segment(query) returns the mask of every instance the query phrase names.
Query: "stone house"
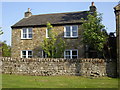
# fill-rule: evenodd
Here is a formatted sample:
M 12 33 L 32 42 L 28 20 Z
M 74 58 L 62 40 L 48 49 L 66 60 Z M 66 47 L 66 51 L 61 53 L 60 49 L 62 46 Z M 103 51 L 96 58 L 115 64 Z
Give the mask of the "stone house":
M 59 35 L 58 37 L 62 37 L 65 41 L 67 45 L 67 46 L 64 52 L 63 53 L 64 58 L 71 58 L 69 59 L 77 58 L 81 58 L 85 57 L 85 47 L 81 41 L 82 41 L 82 34 L 83 30 L 81 26 L 83 22 L 81 19 L 83 18 L 86 19 L 88 14 L 88 12 L 93 13 L 95 10 L 96 12 L 96 6 L 95 8 L 93 1 L 91 7 L 90 5 L 90 10 L 86 11 L 70 12 L 64 13 L 46 14 L 36 15 L 32 15 L 32 14 L 29 8 L 27 12 L 25 12 L 25 17 L 18 22 L 12 26 L 11 25 L 12 31 L 12 42 L 11 57 L 29 58 L 33 58 L 31 57 L 38 58 L 36 57 L 42 58 L 46 57 L 46 56 L 43 50 L 41 49 L 40 44 L 46 36 L 47 39 L 48 37 L 48 31 L 46 28 L 47 21 L 48 22 L 50 22 L 53 26 L 56 31 Z

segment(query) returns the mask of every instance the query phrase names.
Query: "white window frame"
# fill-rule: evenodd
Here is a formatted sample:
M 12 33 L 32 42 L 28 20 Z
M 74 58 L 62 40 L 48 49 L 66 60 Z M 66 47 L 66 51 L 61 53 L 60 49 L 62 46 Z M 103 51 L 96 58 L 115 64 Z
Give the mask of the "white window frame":
M 42 58 L 47 58 L 48 57 L 46 53 L 45 52 L 45 57 L 43 56 L 44 54 L 44 50 L 42 50 Z
M 50 38 L 48 36 L 48 29 L 46 27 L 46 38 Z
M 66 50 L 64 51 L 64 59 L 65 59 L 67 58 L 65 57 L 69 55 L 66 55 L 65 54 L 66 51 L 70 51 L 70 59 L 73 59 L 72 56 L 77 56 L 77 60 L 78 58 L 78 50 L 76 49 L 68 49 Z M 72 51 L 77 51 L 77 55 L 72 55 Z
M 28 58 L 28 56 L 32 56 L 33 58 L 33 51 L 31 50 L 22 50 L 21 53 L 21 58 L 23 58 L 23 56 L 22 52 L 25 51 L 26 51 L 26 58 Z M 32 51 L 32 55 L 28 55 L 28 51 Z
M 31 38 L 29 38 L 29 28 L 22 28 L 21 31 L 21 39 L 33 39 Z M 27 37 L 25 38 L 23 36 L 23 29 L 26 29 L 27 31 Z M 33 28 L 31 28 L 32 30 L 32 36 L 33 38 Z
M 50 38 L 48 35 L 48 29 L 46 27 L 46 38 Z M 50 30 L 52 30 L 51 28 Z
M 78 37 L 78 25 L 67 25 L 65 26 L 64 27 L 64 37 L 67 38 L 74 38 Z M 77 36 L 73 36 L 72 29 L 73 26 L 77 26 Z M 69 26 L 70 28 L 70 36 L 66 36 L 66 27 Z

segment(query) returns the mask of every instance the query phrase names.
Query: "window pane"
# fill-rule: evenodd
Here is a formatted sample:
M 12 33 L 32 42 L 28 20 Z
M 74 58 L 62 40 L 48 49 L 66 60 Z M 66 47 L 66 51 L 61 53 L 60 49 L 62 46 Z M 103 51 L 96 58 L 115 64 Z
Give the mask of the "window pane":
M 72 26 L 72 36 L 77 36 L 77 26 Z
M 77 51 L 72 51 L 72 55 L 77 55 Z
M 51 31 L 51 29 L 47 29 L 48 34 L 47 32 L 48 37 L 50 37 Z
M 32 38 L 32 34 L 29 34 L 28 38 Z
M 28 28 L 28 33 L 32 34 L 32 28 Z
M 73 36 L 77 36 L 77 32 L 73 32 L 72 34 Z
M 66 32 L 70 32 L 70 26 L 66 26 Z
M 23 28 L 23 33 L 26 34 L 27 33 L 27 29 L 25 28 Z
M 66 36 L 70 36 L 70 32 L 66 32 Z
M 27 38 L 27 34 L 23 34 L 23 38 Z
M 65 31 L 66 35 L 66 36 L 70 36 L 70 30 L 71 32 L 70 27 L 71 26 L 67 26 L 65 27 L 66 29 L 66 33 Z
M 28 28 L 28 38 L 32 38 L 32 28 Z
M 22 51 L 22 58 L 26 58 L 26 51 Z
M 72 30 L 77 30 L 77 26 L 72 26 Z
M 69 28 L 65 30 L 67 31 L 65 32 L 70 32 L 70 28 Z
M 77 32 L 77 30 L 75 29 L 73 29 L 72 32 Z
M 32 51 L 28 51 L 28 55 L 32 55 Z
M 22 58 L 26 58 L 26 56 L 22 56 Z
M 22 55 L 26 55 L 26 51 L 22 51 Z
M 72 56 L 72 59 L 76 59 L 78 57 L 76 56 Z
M 32 56 L 28 56 L 28 58 L 32 58 Z
M 69 59 L 70 59 L 70 56 L 67 56 L 64 58 Z
M 47 58 L 48 56 L 43 50 L 43 58 Z
M 65 51 L 65 55 L 70 55 L 70 51 Z

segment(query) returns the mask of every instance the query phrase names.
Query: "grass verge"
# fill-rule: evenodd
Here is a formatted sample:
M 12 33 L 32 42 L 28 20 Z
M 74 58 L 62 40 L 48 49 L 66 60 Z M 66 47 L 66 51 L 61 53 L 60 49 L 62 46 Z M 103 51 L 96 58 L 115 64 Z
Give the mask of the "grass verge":
M 13 75 L 3 74 L 2 77 L 2 88 L 118 88 L 118 79 L 116 78 L 103 77 L 91 79 L 92 78 L 87 78 L 79 76 L 29 76 L 17 75 Z

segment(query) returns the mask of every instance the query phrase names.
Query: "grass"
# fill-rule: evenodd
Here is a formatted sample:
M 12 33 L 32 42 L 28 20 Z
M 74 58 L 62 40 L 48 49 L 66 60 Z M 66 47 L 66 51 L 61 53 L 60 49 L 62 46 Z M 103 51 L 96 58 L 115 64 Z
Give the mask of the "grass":
M 118 88 L 118 79 L 116 78 L 112 78 L 106 77 L 96 78 L 92 79 L 79 76 L 27 76 L 17 75 L 13 75 L 3 74 L 2 77 L 2 88 Z

